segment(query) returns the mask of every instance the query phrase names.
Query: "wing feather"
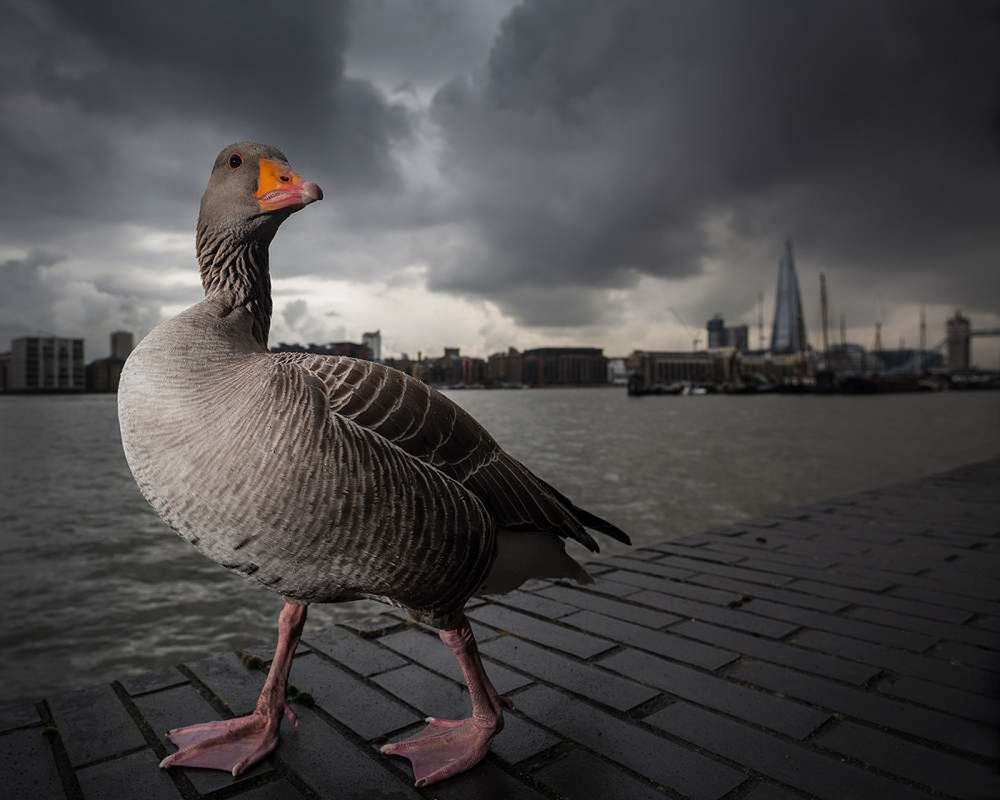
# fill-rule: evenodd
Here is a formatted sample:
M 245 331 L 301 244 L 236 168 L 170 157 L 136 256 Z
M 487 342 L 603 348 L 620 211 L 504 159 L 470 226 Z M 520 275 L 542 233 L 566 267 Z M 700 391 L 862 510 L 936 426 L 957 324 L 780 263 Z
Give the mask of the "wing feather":
M 611 524 L 581 509 L 503 450 L 492 437 L 474 418 L 458 405 L 420 381 L 384 365 L 342 357 L 295 353 L 273 354 L 276 359 L 309 372 L 327 388 L 330 411 L 376 434 L 410 456 L 430 465 L 473 492 L 499 526 L 519 530 L 547 531 L 575 540 L 594 551 L 600 549 L 585 525 L 627 542 L 627 536 Z

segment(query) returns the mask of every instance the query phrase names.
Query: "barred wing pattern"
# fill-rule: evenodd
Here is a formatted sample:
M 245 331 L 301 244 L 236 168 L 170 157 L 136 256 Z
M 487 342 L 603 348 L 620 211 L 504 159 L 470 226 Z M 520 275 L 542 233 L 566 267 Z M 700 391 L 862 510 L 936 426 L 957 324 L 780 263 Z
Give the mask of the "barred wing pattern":
M 376 434 L 467 487 L 486 508 L 499 526 L 516 530 L 546 531 L 574 539 L 595 552 L 598 544 L 584 528 L 585 524 L 625 542 L 629 538 L 614 526 L 580 509 L 503 450 L 484 428 L 455 403 L 417 379 L 383 365 L 344 357 L 282 352 L 273 356 L 277 361 L 306 370 L 325 384 L 332 412 Z

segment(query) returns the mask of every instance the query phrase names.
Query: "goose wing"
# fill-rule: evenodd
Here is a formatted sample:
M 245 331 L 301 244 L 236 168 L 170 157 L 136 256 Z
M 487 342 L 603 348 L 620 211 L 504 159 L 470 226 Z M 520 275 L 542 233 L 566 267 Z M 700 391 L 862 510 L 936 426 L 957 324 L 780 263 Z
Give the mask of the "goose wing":
M 473 417 L 436 390 L 398 370 L 375 363 L 343 357 L 293 353 L 273 354 L 277 361 L 304 369 L 325 385 L 331 412 L 372 432 L 458 482 L 475 495 L 499 526 L 515 530 L 549 531 L 577 541 L 595 552 L 599 548 L 586 526 L 628 543 L 628 536 L 610 523 L 581 509 L 507 453 Z

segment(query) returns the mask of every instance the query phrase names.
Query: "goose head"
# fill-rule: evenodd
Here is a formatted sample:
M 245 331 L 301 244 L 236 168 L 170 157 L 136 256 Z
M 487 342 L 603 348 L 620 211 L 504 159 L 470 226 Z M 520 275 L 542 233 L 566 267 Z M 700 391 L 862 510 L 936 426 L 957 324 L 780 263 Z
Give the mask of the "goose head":
M 220 152 L 214 164 L 201 204 L 198 225 L 199 230 L 212 231 L 244 239 L 270 240 L 281 223 L 293 213 L 322 198 L 324 193 L 316 183 L 304 180 L 293 170 L 284 154 L 272 146 L 251 142 L 240 142 L 229 145 Z

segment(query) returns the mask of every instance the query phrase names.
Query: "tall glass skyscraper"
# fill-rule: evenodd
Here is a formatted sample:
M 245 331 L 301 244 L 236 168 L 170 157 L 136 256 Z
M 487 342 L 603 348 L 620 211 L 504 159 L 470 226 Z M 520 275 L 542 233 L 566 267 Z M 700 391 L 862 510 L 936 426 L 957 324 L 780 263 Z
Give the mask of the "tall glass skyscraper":
M 792 243 L 790 239 L 785 243 L 785 251 L 779 261 L 779 271 L 770 349 L 774 353 L 787 354 L 805 352 L 807 343 L 800 291 L 795 266 Z

